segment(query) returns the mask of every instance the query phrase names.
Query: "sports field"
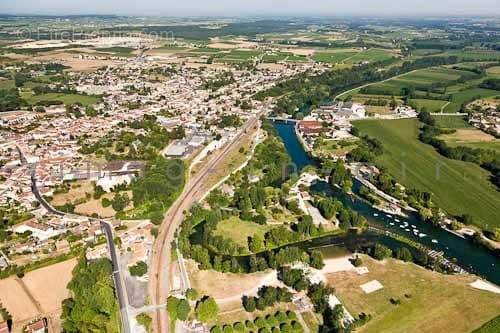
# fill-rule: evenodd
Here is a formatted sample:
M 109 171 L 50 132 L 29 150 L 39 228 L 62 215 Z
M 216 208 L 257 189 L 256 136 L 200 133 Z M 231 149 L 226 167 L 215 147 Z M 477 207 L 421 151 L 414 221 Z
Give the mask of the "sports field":
M 367 120 L 355 122 L 355 126 L 359 128 L 362 133 L 378 139 L 384 144 L 384 154 L 376 161 L 386 169 L 404 185 L 411 186 L 434 193 L 433 201 L 438 205 L 451 214 L 458 215 L 469 213 L 474 217 L 474 223 L 481 227 L 490 226 L 500 226 L 500 194 L 488 179 L 490 174 L 475 164 L 448 159 L 440 155 L 429 145 L 423 144 L 418 140 L 419 122 L 415 119 L 405 119 L 403 120 Z

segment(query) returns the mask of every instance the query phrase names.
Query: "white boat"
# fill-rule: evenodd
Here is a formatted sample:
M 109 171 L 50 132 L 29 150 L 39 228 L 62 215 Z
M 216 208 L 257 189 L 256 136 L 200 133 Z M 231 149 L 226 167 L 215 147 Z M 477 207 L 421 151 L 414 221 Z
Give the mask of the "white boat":
M 374 213 L 373 215 L 374 217 L 378 217 L 380 215 L 378 213 Z
M 392 215 L 388 214 L 387 217 L 389 218 L 393 218 Z
M 411 225 L 412 228 L 416 228 L 416 226 L 415 225 Z
M 432 239 L 432 243 L 437 243 L 439 242 L 435 239 Z
M 395 220 L 396 222 L 400 222 L 400 220 L 396 218 Z
M 395 224 L 395 223 L 390 222 L 392 223 L 388 223 L 392 226 L 396 225 Z
M 406 227 L 402 225 L 399 225 L 399 227 L 403 229 L 404 228 Z
M 428 236 L 427 235 L 423 233 L 420 233 L 419 236 L 421 238 Z
M 410 229 L 406 228 L 408 229 L 405 229 L 405 231 L 410 232 Z

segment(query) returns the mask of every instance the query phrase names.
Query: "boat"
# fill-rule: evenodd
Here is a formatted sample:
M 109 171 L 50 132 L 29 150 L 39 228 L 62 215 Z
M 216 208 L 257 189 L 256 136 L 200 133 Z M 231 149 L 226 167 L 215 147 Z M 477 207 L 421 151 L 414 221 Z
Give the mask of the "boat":
M 378 217 L 380 215 L 377 213 L 373 213 L 374 218 L 375 217 Z
M 400 222 L 400 220 L 396 218 L 395 220 L 396 222 Z
M 389 218 L 393 218 L 393 216 L 389 214 L 387 214 L 388 219 Z
M 406 228 L 408 229 L 405 229 L 405 231 L 410 232 L 410 229 Z
M 390 226 L 394 226 L 396 224 L 392 222 L 388 224 L 392 225 Z
M 432 239 L 432 243 L 438 243 L 438 240 L 434 239 Z
M 428 236 L 427 235 L 423 233 L 420 233 L 419 236 L 421 238 Z

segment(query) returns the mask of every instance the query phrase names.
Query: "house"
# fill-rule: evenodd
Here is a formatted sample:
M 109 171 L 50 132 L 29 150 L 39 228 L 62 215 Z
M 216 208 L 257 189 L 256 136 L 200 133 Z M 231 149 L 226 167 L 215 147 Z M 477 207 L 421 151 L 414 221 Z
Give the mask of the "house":
M 180 141 L 174 141 L 164 150 L 163 155 L 166 157 L 176 157 L 178 158 L 183 157 L 187 154 L 188 147 L 184 142 Z
M 28 333 L 44 333 L 48 332 L 48 322 L 46 318 L 42 318 L 33 322 L 32 323 L 27 325 L 24 331 Z
M 321 122 L 314 120 L 303 120 L 298 123 L 298 128 L 299 132 L 306 136 L 311 135 L 319 135 L 322 131 L 323 133 L 324 129 Z

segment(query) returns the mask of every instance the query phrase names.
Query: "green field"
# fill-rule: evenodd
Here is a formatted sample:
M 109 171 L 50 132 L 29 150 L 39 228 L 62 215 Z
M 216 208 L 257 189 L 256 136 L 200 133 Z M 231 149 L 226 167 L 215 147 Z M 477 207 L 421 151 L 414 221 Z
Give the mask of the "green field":
M 468 89 L 451 94 L 452 98 L 451 99 L 451 103 L 446 106 L 443 110 L 444 113 L 454 113 L 459 112 L 463 103 L 467 102 L 476 97 L 484 98 L 485 97 L 491 97 L 495 96 L 500 95 L 499 91 L 485 89 L 481 88 L 470 88 Z
M 60 101 L 64 104 L 73 104 L 78 102 L 85 106 L 95 104 L 101 99 L 96 96 L 89 95 L 71 94 L 53 93 L 38 95 L 34 95 L 30 93 L 22 93 L 21 96 L 24 99 L 30 104 L 34 105 L 40 102 L 47 101 Z
M 440 116 L 434 116 L 435 121 L 437 126 L 440 127 L 450 129 L 454 129 L 469 128 L 473 127 L 466 121 L 466 118 L 459 116 L 448 116 L 442 115 L 444 116 L 438 115 Z
M 217 225 L 214 235 L 219 235 L 228 238 L 232 239 L 236 243 L 244 247 L 244 248 L 248 248 L 248 238 L 254 236 L 255 234 L 259 234 L 263 237 L 266 232 L 273 227 L 266 225 L 260 225 L 256 223 L 242 220 L 237 217 L 232 217 L 222 221 L 220 221 Z
M 418 140 L 419 122 L 415 119 L 407 119 L 403 120 L 371 120 L 359 121 L 355 123 L 362 133 L 378 139 L 384 144 L 384 154 L 376 161 L 385 168 L 404 185 L 432 192 L 434 202 L 449 213 L 455 215 L 470 213 L 474 218 L 474 223 L 482 227 L 500 226 L 500 196 L 497 190 L 488 179 L 490 174 L 475 164 L 448 159 L 438 154 L 433 147 L 422 143 Z
M 96 48 L 95 50 L 97 51 L 109 53 L 113 53 L 119 56 L 131 56 L 133 51 L 136 49 L 125 47 L 109 47 L 107 48 Z
M 484 324 L 484 325 L 477 329 L 472 332 L 473 333 L 496 333 L 500 332 L 500 316 L 497 316 L 490 321 Z
M 483 61 L 496 60 L 494 61 L 500 60 L 500 52 L 496 51 L 480 50 L 465 51 L 461 50 L 455 51 L 449 51 L 444 54 L 448 56 L 452 55 L 453 56 L 457 56 L 460 60 L 471 61 Z
M 410 105 L 414 105 L 415 106 L 417 110 L 421 110 L 425 108 L 426 111 L 431 112 L 441 112 L 442 107 L 446 105 L 447 101 L 440 100 L 418 99 L 411 99 L 410 101 Z
M 375 62 L 387 60 L 392 59 L 395 55 L 391 52 L 386 50 L 373 48 L 356 54 L 349 58 L 345 59 L 345 63 L 354 64 L 359 63 L 364 61 Z
M 359 52 L 351 51 L 348 51 L 344 52 L 316 52 L 313 56 L 312 58 L 314 61 L 328 63 L 339 63 L 348 58 L 353 56 L 357 54 Z

